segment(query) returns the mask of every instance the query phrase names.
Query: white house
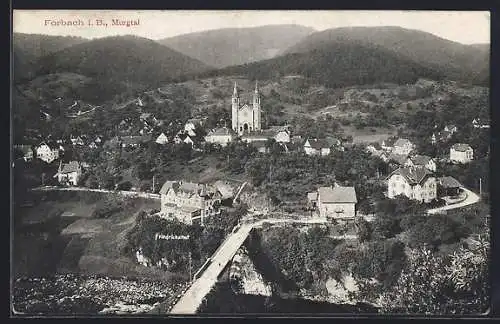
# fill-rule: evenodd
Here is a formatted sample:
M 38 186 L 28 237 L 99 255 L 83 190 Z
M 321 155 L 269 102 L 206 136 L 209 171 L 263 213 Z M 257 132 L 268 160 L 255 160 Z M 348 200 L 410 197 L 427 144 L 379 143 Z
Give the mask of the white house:
M 63 164 L 61 160 L 58 171 L 54 177 L 57 177 L 59 183 L 65 185 L 71 185 L 76 186 L 80 177 L 82 173 L 82 169 L 80 164 L 76 161 L 72 161 L 68 163 Z
M 466 163 L 470 162 L 473 158 L 473 149 L 467 144 L 457 143 L 453 145 L 452 145 L 450 149 L 450 161 L 460 163 Z
M 436 164 L 433 158 L 430 157 L 425 155 L 415 155 L 408 157 L 404 165 L 406 167 L 424 167 L 428 169 L 429 171 L 436 172 Z
M 43 141 L 36 149 L 36 156 L 47 163 L 51 163 L 55 160 L 59 158 L 59 151 L 57 148 L 53 147 L 52 148 L 44 142 Z
M 356 207 L 357 199 L 355 189 L 354 187 L 345 187 L 336 186 L 332 187 L 322 187 L 318 188 L 317 192 L 309 193 L 307 196 L 309 201 L 312 206 L 316 206 L 319 213 L 320 217 L 330 219 L 351 219 L 355 217 L 356 213 Z
M 224 127 L 222 128 L 217 128 L 210 131 L 205 137 L 205 141 L 209 143 L 220 144 L 218 145 L 224 146 L 233 141 L 235 137 L 234 131 L 228 128 Z
M 322 139 L 308 138 L 304 144 L 304 150 L 306 155 L 318 155 L 325 156 L 329 155 L 334 147 L 338 148 L 339 150 L 343 150 L 340 141 L 336 139 Z
M 161 200 L 161 208 L 160 215 L 167 219 L 175 218 L 187 224 L 199 223 L 200 225 L 204 225 L 204 219 L 211 216 L 221 213 L 218 207 L 221 201 L 222 195 L 215 187 L 201 184 L 179 181 L 166 181 L 160 190 Z
M 193 118 L 187 121 L 184 126 L 184 131 L 186 132 L 193 131 L 197 128 L 196 127 L 201 125 L 202 123 L 203 122 L 199 119 Z
M 394 143 L 392 151 L 393 153 L 401 155 L 408 155 L 414 148 L 415 147 L 413 143 L 412 143 L 407 139 L 402 139 L 400 138 Z
M 83 146 L 84 145 L 84 141 L 83 141 L 82 137 L 79 136 L 75 138 L 71 137 L 71 140 L 70 138 L 72 145 L 76 146 L 75 145 Z
M 161 133 L 157 138 L 155 142 L 158 144 L 163 145 L 168 143 L 169 141 L 168 142 L 168 137 L 163 133 Z
M 403 195 L 410 199 L 426 202 L 429 202 L 437 198 L 437 182 L 431 171 L 423 167 L 402 167 L 391 173 L 387 179 L 388 181 L 388 198 L 393 199 L 399 195 Z
M 482 121 L 478 118 L 477 118 L 472 121 L 472 123 L 474 128 L 490 128 L 490 126 L 489 124 Z

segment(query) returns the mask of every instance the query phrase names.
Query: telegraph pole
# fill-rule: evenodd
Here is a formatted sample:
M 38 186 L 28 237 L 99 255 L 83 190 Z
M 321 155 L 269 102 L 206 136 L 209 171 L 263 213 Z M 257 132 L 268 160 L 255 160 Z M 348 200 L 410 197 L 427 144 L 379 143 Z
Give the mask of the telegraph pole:
M 189 276 L 191 283 L 193 279 L 192 276 L 192 269 L 191 254 L 191 250 L 189 253 Z
M 153 194 L 155 191 L 155 175 L 153 175 L 152 191 Z
M 479 178 L 479 188 L 480 198 L 482 195 L 482 180 L 483 179 Z

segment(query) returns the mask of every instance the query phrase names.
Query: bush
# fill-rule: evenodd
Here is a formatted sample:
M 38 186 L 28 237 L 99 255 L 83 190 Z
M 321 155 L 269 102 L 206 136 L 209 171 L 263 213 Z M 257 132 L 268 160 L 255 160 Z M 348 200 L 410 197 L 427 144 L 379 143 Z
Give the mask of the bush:
M 107 218 L 114 214 L 123 210 L 123 201 L 122 201 L 117 197 L 110 197 L 105 200 L 99 202 L 96 207 L 92 215 L 92 217 L 97 218 Z
M 132 187 L 132 183 L 129 181 L 123 181 L 117 184 L 117 190 L 121 190 L 126 191 L 130 190 Z

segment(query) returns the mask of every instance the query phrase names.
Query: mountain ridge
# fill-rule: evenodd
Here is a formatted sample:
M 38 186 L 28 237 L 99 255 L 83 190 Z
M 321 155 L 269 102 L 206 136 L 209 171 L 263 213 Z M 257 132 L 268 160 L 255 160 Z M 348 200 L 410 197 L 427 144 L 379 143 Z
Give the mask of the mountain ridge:
M 282 25 L 267 25 L 254 27 L 236 28 L 223 28 L 185 34 L 175 36 L 158 40 L 159 43 L 172 48 L 184 54 L 199 60 L 207 64 L 218 68 L 257 61 L 274 57 L 278 53 L 292 45 L 299 39 L 314 32 L 313 28 L 308 27 L 296 24 L 284 24 Z

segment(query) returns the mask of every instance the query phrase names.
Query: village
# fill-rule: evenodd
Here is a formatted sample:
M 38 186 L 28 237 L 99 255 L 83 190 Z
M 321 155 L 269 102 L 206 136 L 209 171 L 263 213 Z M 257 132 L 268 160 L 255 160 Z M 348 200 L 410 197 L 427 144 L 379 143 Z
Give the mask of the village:
M 224 126 L 213 129 L 204 129 L 204 117 L 189 118 L 175 135 L 170 137 L 163 132 L 155 135 L 153 129 L 157 130 L 166 121 L 159 121 L 150 113 L 142 113 L 139 118 L 143 126 L 137 135 L 124 135 L 106 139 L 100 134 L 89 134 L 63 139 L 47 139 L 34 146 L 19 144 L 13 145 L 20 159 L 28 163 L 36 159 L 58 167 L 53 174 L 43 174 L 41 186 L 48 183 L 64 186 L 82 186 L 81 175 L 92 168 L 88 162 L 80 160 L 63 161 L 65 151 L 84 147 L 87 151 L 104 147 L 108 150 L 129 150 L 153 143 L 157 146 L 181 146 L 200 152 L 207 149 L 207 145 L 223 148 L 234 143 L 246 144 L 261 154 L 271 154 L 271 150 L 284 154 L 298 154 L 327 158 L 336 152 L 352 149 L 353 144 L 334 137 L 318 138 L 295 136 L 288 125 L 276 126 L 270 125 L 263 130 L 261 100 L 257 81 L 250 103 L 241 102 L 238 87 L 235 81 L 231 103 L 231 127 Z M 395 137 L 378 142 L 364 144 L 364 150 L 387 165 L 387 175 L 383 178 L 377 177 L 378 181 L 385 184 L 384 196 L 391 199 L 401 196 L 425 203 L 440 201 L 443 206 L 457 204 L 472 198 L 471 192 L 456 179 L 437 170 L 437 165 L 442 163 L 465 165 L 474 160 L 474 148 L 467 143 L 454 143 L 449 140 L 460 130 L 456 125 L 447 125 L 442 129 L 436 129 L 427 139 L 432 146 L 441 141 L 450 147 L 446 155 L 432 156 L 419 154 L 414 143 L 407 138 Z M 222 179 L 209 183 L 196 183 L 186 179 L 169 179 L 162 185 L 157 185 L 154 193 L 161 195 L 162 202 L 160 215 L 165 218 L 174 217 L 187 224 L 203 223 L 206 218 L 217 214 L 223 200 L 234 199 L 241 184 Z M 331 185 L 318 185 L 315 192 L 303 192 L 303 201 L 307 201 L 307 208 L 314 210 L 314 214 L 322 218 L 348 220 L 354 219 L 359 212 L 356 207 L 359 202 L 354 186 L 342 186 L 336 182 Z M 473 128 L 479 131 L 490 126 L 477 119 L 470 121 Z M 115 185 L 112 189 L 140 191 L 130 185 Z M 135 105 L 141 108 L 144 104 L 139 97 Z M 127 125 L 125 119 L 119 127 Z
M 351 11 L 157 11 L 128 11 L 127 16 L 140 24 L 107 29 L 94 21 L 95 12 L 78 11 L 89 28 L 67 31 L 47 25 L 42 30 L 33 25 L 35 10 L 13 11 L 11 106 L 11 293 L 11 316 L 106 316 L 119 315 L 158 316 L 239 314 L 436 315 L 483 315 L 491 313 L 490 227 L 493 194 L 490 172 L 491 142 L 490 13 L 425 11 L 358 13 Z M 51 12 L 51 19 L 69 20 L 68 11 Z M 464 17 L 471 22 L 463 33 Z

